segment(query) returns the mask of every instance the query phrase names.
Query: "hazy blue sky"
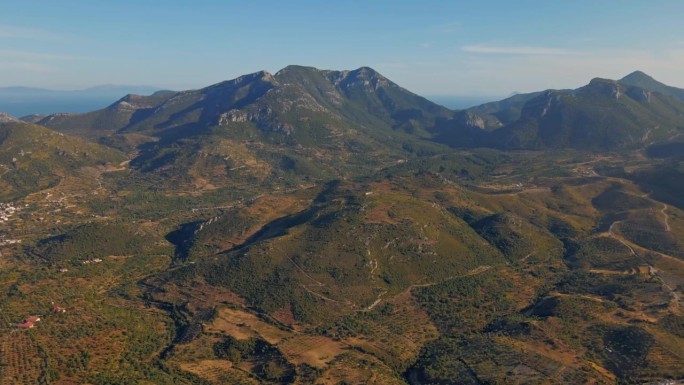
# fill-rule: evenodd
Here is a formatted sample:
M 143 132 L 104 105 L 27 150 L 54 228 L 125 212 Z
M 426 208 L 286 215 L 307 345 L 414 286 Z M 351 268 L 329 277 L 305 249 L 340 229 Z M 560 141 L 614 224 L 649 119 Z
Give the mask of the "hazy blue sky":
M 425 95 L 499 95 L 550 88 L 576 88 L 594 77 L 619 78 L 638 68 L 669 84 L 684 88 L 684 1 L 633 0 L 447 1 L 346 1 L 247 1 L 172 0 L 62 1 L 9 0 L 0 2 L 0 86 L 20 85 L 73 90 L 98 84 L 143 84 L 177 89 L 196 88 L 262 69 L 274 72 L 291 63 L 330 69 L 350 69 L 369 65 L 404 87 Z

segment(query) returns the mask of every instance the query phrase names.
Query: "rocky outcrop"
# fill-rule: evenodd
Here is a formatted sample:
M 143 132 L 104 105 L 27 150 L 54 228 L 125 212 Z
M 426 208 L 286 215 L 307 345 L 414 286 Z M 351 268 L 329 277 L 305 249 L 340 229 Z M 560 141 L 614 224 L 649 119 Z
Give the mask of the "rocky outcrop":
M 288 135 L 294 133 L 294 128 L 292 125 L 278 121 L 274 116 L 272 108 L 265 107 L 260 109 L 255 113 L 245 111 L 236 109 L 231 110 L 220 115 L 218 121 L 218 126 L 227 126 L 231 123 L 250 122 L 259 128 L 282 133 Z
M 13 122 L 17 121 L 17 119 L 10 115 L 6 113 L 2 112 L 0 112 L 0 123 L 4 123 Z
M 637 101 L 649 103 L 651 100 L 652 92 L 646 90 L 641 88 L 636 87 L 632 87 L 627 90 L 626 94 L 631 98 Z
M 461 126 L 472 128 L 485 129 L 486 125 L 485 121 L 480 115 L 475 113 L 471 111 L 463 111 L 456 116 L 456 119 Z
M 590 83 L 585 86 L 578 89 L 577 92 L 582 93 L 596 93 L 613 98 L 617 100 L 624 94 L 624 88 L 616 81 L 607 79 L 595 78 L 590 81 Z

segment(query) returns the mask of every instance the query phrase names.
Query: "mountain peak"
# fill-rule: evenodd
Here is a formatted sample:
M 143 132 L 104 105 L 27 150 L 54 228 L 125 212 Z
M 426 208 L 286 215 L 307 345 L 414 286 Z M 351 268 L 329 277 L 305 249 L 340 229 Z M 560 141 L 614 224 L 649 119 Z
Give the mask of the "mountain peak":
M 654 78 L 645 73 L 641 71 L 637 70 L 627 75 L 618 81 L 630 84 L 632 84 L 638 82 L 657 82 Z
M 243 75 L 231 80 L 224 81 L 208 87 L 209 89 L 214 88 L 221 88 L 225 86 L 233 87 L 235 86 L 240 87 L 250 83 L 257 82 L 275 83 L 276 81 L 272 74 L 265 70 L 261 70 L 250 74 Z
M 669 86 L 660 82 L 643 72 L 639 71 L 635 71 L 619 80 L 619 83 L 628 86 L 641 88 L 648 91 L 653 91 L 679 99 L 680 101 L 684 101 L 684 89 Z
M 363 66 L 356 69 L 351 72 L 356 72 L 364 74 L 377 74 L 377 70 L 376 72 L 373 68 L 367 66 Z
M 276 77 L 291 72 L 318 72 L 322 71 L 317 68 L 311 66 L 293 65 L 289 65 L 279 70 L 275 75 Z
M 262 70 L 254 73 L 241 76 L 232 81 L 236 84 L 248 81 L 260 80 L 268 82 L 273 82 L 274 78 L 272 74 L 265 70 Z
M 349 71 L 349 75 L 357 78 L 369 80 L 374 79 L 387 79 L 372 68 L 364 66 L 355 70 Z
M 127 94 L 106 108 L 116 110 L 126 109 L 135 110 L 135 109 L 145 107 L 145 105 L 139 105 L 146 98 L 140 95 L 132 94 Z
M 108 110 L 115 111 L 134 111 L 140 109 L 150 108 L 157 105 L 176 94 L 176 91 L 158 91 L 148 96 L 129 93 L 107 107 Z
M 592 79 L 591 79 L 588 85 L 591 86 L 601 85 L 605 85 L 608 84 L 613 85 L 617 84 L 617 81 L 610 79 L 609 79 L 597 77 Z
M 612 98 L 619 99 L 622 95 L 624 90 L 620 86 L 618 82 L 614 80 L 601 78 L 593 78 L 587 85 L 578 89 L 578 92 L 583 93 L 590 93 L 601 94 Z
M 379 88 L 396 85 L 370 67 L 361 67 L 352 71 L 348 70 L 335 73 L 334 83 L 342 89 L 359 87 L 363 89 L 372 90 L 377 90 Z

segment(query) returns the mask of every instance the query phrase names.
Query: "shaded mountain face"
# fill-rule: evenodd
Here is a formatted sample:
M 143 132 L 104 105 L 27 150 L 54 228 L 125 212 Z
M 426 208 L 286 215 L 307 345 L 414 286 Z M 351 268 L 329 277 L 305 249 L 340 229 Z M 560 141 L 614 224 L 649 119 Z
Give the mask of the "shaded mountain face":
M 478 113 L 488 124 L 482 128 L 495 129 L 513 122 L 520 118 L 522 109 L 528 101 L 540 95 L 542 92 L 536 92 L 532 93 L 517 94 L 497 102 L 489 102 L 473 108 L 469 110 L 474 113 Z M 495 119 L 490 118 L 495 116 Z

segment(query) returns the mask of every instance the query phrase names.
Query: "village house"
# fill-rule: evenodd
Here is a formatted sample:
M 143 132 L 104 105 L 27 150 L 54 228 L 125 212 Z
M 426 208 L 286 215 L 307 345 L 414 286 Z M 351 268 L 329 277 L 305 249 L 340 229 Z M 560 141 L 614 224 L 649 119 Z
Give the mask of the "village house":
M 25 323 L 18 324 L 17 326 L 22 329 L 29 329 L 34 327 L 35 323 L 40 321 L 42 319 L 38 316 L 31 316 L 27 318 L 26 318 L 24 322 Z

